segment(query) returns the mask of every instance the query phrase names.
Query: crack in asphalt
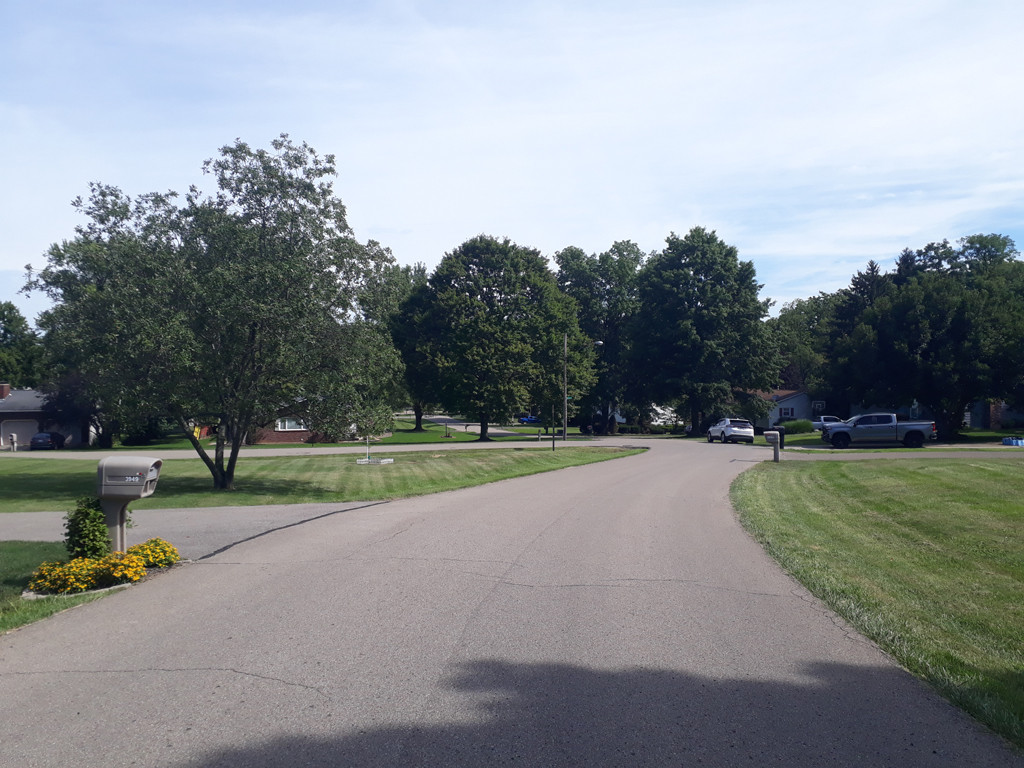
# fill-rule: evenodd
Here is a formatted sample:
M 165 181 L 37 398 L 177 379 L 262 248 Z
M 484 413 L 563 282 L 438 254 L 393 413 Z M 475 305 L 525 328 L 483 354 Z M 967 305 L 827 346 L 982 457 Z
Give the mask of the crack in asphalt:
M 365 558 L 364 562 L 402 561 L 435 563 L 433 562 L 450 563 L 475 564 L 485 564 L 500 565 L 508 567 L 515 565 L 513 561 L 503 560 L 464 558 L 436 557 L 389 556 L 378 558 Z
M 697 587 L 709 590 L 753 596 L 783 598 L 788 596 L 774 592 L 764 592 L 720 586 L 697 580 L 685 579 L 621 578 L 603 582 L 587 583 L 580 583 L 544 584 L 517 582 L 503 579 L 493 579 L 505 585 L 536 589 L 605 588 L 609 589 L 618 588 L 627 588 L 637 584 L 680 584 Z
M 105 669 L 95 670 L 81 669 L 77 670 L 73 669 L 38 671 L 17 671 L 0 674 L 0 678 L 75 674 L 86 675 L 133 674 L 150 672 L 159 673 L 204 673 L 215 672 L 230 673 L 241 676 L 303 689 L 312 691 L 326 699 L 331 699 L 328 695 L 318 687 L 228 667 L 161 668 L 156 666 L 145 668 Z
M 792 595 L 808 605 L 816 612 L 824 617 L 837 628 L 841 630 L 846 639 L 862 644 L 878 648 L 877 644 L 868 637 L 857 630 L 850 622 L 820 599 L 805 589 L 799 588 L 791 591 Z

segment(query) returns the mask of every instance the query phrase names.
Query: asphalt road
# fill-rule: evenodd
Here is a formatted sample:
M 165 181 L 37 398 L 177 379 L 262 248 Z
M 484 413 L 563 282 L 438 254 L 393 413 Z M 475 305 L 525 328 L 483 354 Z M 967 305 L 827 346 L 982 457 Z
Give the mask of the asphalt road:
M 1024 766 L 1024 758 L 899 668 L 782 573 L 739 526 L 727 500 L 728 484 L 742 469 L 770 454 L 763 449 L 685 441 L 652 441 L 645 455 L 427 497 L 369 505 L 322 505 L 265 522 L 215 545 L 199 559 L 127 590 L 0 637 L 0 765 L 7 766 L 620 766 Z

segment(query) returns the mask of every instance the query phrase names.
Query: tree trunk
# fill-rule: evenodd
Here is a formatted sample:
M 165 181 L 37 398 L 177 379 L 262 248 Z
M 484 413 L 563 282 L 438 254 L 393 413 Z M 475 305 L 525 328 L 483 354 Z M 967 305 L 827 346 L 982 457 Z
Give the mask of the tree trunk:
M 180 414 L 175 418 L 191 444 L 210 472 L 213 479 L 214 488 L 220 490 L 233 490 L 233 478 L 227 478 L 223 465 L 223 422 L 218 430 L 215 455 L 217 460 L 212 459 L 195 435 L 192 427 L 184 417 Z
M 413 407 L 415 419 L 415 423 L 414 432 L 421 432 L 425 431 L 422 425 L 423 413 L 423 408 L 421 403 L 414 403 Z
M 696 399 L 691 397 L 690 399 L 691 405 L 691 435 L 695 435 L 702 434 L 701 424 L 702 418 L 702 414 L 700 411 L 699 404 L 696 403 Z
M 479 441 L 490 441 L 491 439 L 488 435 L 488 414 L 483 413 L 479 414 L 480 422 L 480 432 Z
M 946 441 L 954 440 L 958 436 L 963 419 L 964 406 L 948 410 L 935 409 L 935 421 L 939 439 Z

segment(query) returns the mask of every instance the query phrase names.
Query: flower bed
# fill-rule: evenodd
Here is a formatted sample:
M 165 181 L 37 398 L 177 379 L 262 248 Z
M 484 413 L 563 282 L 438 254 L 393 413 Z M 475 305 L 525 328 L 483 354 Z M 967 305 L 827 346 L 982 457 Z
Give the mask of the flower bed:
M 142 544 L 129 547 L 127 552 L 115 552 L 100 558 L 79 557 L 66 562 L 45 562 L 40 565 L 29 584 L 29 589 L 36 593 L 67 594 L 105 588 L 117 585 L 137 582 L 145 576 L 148 568 L 165 568 L 178 561 L 180 557 L 175 547 L 164 540 L 153 538 Z

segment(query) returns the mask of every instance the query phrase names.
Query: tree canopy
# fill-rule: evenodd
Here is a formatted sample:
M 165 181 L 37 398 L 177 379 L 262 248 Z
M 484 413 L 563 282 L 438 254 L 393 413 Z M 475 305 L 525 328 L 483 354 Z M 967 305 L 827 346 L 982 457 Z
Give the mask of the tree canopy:
M 696 226 L 683 239 L 673 233 L 666 239 L 666 248 L 646 262 L 639 276 L 640 309 L 632 324 L 632 363 L 646 384 L 652 401 L 685 401 L 695 428 L 712 415 L 734 404 L 766 412 L 762 401 L 750 393 L 770 389 L 777 383 L 781 364 L 774 339 L 765 321 L 770 301 L 759 299 L 760 289 L 752 262 L 739 260 L 737 249 L 724 243 L 715 233 Z
M 997 236 L 976 236 L 962 240 L 958 249 L 946 242 L 930 244 L 917 251 L 904 251 L 897 264 L 897 270 L 857 316 L 851 333 L 839 346 L 845 382 L 863 402 L 893 406 L 918 401 L 934 415 L 941 437 L 950 438 L 959 430 L 966 407 L 974 400 L 1008 397 L 1024 366 L 1024 351 L 1021 340 L 1024 329 L 1024 312 L 1019 306 L 1019 297 L 1024 294 L 1024 265 L 1013 260 L 1015 250 L 1011 240 Z
M 35 386 L 39 381 L 40 345 L 38 337 L 15 304 L 8 301 L 0 302 L 0 382 L 8 383 L 15 387 Z
M 628 325 L 640 307 L 637 284 L 637 277 L 646 257 L 636 244 L 628 241 L 620 241 L 601 254 L 588 255 L 577 247 L 568 247 L 556 253 L 554 259 L 559 268 L 557 278 L 560 289 L 577 302 L 580 328 L 597 346 L 597 380 L 591 392 L 581 403 L 583 407 L 598 411 L 601 417 L 594 422 L 598 433 L 615 432 L 616 424 L 615 413 L 621 409 L 632 391 L 630 385 L 635 382 L 629 360 L 630 339 L 627 332 Z
M 268 424 L 284 411 L 295 410 L 321 423 L 355 422 L 367 407 L 363 382 L 393 376 L 399 366 L 382 326 L 360 312 L 360 299 L 374 275 L 391 257 L 385 250 L 356 243 L 346 220 L 344 204 L 333 193 L 334 160 L 282 135 L 265 151 L 236 140 L 203 166 L 216 182 L 217 192 L 205 198 L 193 187 L 178 207 L 175 193 L 143 195 L 133 200 L 114 187 L 94 184 L 89 199 L 75 205 L 90 221 L 77 229 L 76 239 L 50 248 L 47 266 L 30 283 L 47 292 L 57 304 L 39 319 L 52 359 L 79 373 L 103 413 L 111 420 L 166 413 L 183 427 L 220 488 L 232 488 L 237 454 L 249 431 Z M 358 392 L 362 398 L 323 399 L 324 385 L 334 372 L 361 371 L 345 385 L 336 382 L 334 394 Z M 191 430 L 202 423 L 216 428 L 216 444 L 212 458 Z
M 443 327 L 431 327 L 431 323 L 442 320 L 434 313 L 429 313 L 431 294 L 424 268 L 410 276 L 409 289 L 398 310 L 391 318 L 391 331 L 394 342 L 402 357 L 404 364 L 404 381 L 407 395 L 413 409 L 415 421 L 414 431 L 424 431 L 422 420 L 426 408 L 439 401 L 439 382 L 430 355 L 433 343 Z
M 0 303 L 0 376 L 17 385 L 41 384 L 53 408 L 80 416 L 106 437 L 169 417 L 183 428 L 220 488 L 232 488 L 238 452 L 246 437 L 284 416 L 296 418 L 326 440 L 387 430 L 398 404 L 413 404 L 419 429 L 425 408 L 434 404 L 481 421 L 481 439 L 487 439 L 488 425 L 527 410 L 559 423 L 565 397 L 600 430 L 614 431 L 618 412 L 643 417 L 653 403 L 688 410 L 694 428 L 730 410 L 755 418 L 771 410 L 762 394 L 780 385 L 805 390 L 840 414 L 858 406 L 894 407 L 918 402 L 932 412 L 946 437 L 956 431 L 966 404 L 983 398 L 1024 402 L 1024 270 L 1012 239 L 990 233 L 903 250 L 889 274 L 872 260 L 841 290 L 791 302 L 772 320 L 753 266 L 714 232 L 697 226 L 649 256 L 626 240 L 597 255 L 570 246 L 554 254 L 557 276 L 537 250 L 486 235 L 472 238 L 445 255 L 429 278 L 423 265 L 402 268 L 380 242 L 357 243 L 333 189 L 334 159 L 281 135 L 266 151 L 237 140 L 204 165 L 216 192 L 151 193 L 132 198 L 113 186 L 96 184 L 74 205 L 87 218 L 71 240 L 50 247 L 47 266 L 28 281 L 56 302 L 38 321 L 43 344 L 10 302 Z M 216 435 L 212 456 L 193 433 L 195 426 L 212 426 Z
M 1024 311 L 1019 299 L 1024 293 L 1024 269 L 1012 240 L 1004 235 L 976 235 L 963 238 L 954 245 L 945 240 L 902 251 L 889 274 L 873 261 L 853 277 L 849 288 L 785 306 L 777 321 L 788 342 L 787 351 L 791 363 L 802 360 L 804 380 L 809 389 L 841 415 L 852 406 L 899 409 L 917 403 L 935 418 L 941 437 L 952 438 L 959 430 L 966 407 L 974 401 L 1014 399 L 1021 388 L 1024 368 Z
M 481 439 L 487 439 L 488 424 L 510 418 L 515 412 L 533 406 L 545 408 L 557 403 L 561 412 L 563 365 L 567 363 L 569 395 L 577 398 L 592 384 L 592 344 L 579 330 L 576 303 L 558 290 L 555 278 L 538 251 L 482 234 L 464 243 L 443 257 L 424 292 L 415 294 L 407 309 L 417 313 L 417 342 L 405 359 L 408 367 L 422 366 L 437 385 L 432 394 L 451 412 L 475 416 L 481 423 Z

